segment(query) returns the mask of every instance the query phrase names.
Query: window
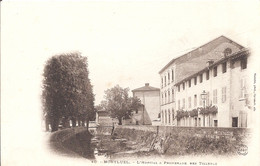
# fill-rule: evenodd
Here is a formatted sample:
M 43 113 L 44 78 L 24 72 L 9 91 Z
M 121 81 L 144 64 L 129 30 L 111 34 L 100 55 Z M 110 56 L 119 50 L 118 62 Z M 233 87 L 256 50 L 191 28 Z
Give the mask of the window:
M 174 103 L 174 89 L 172 89 L 172 100 Z
M 162 111 L 161 116 L 161 120 L 163 124 L 164 122 L 164 111 Z
M 210 99 L 210 94 L 211 93 L 207 92 L 206 98 L 206 102 L 205 100 L 207 106 L 209 106 L 211 104 Z
M 183 84 L 183 90 L 185 90 L 185 81 Z
M 165 124 L 167 124 L 167 110 L 165 110 L 164 115 L 165 115 L 165 119 L 164 120 Z
M 217 89 L 213 90 L 213 103 L 216 104 L 217 104 Z
M 214 120 L 214 127 L 218 127 L 218 120 Z
M 222 73 L 226 73 L 227 67 L 227 62 L 224 62 L 222 65 Z
M 178 110 L 180 110 L 180 100 L 178 100 Z
M 241 89 L 240 92 L 240 98 L 245 98 L 246 91 L 245 84 L 245 79 L 241 79 L 240 88 Z
M 170 103 L 170 90 L 168 90 L 168 103 Z
M 170 114 L 171 116 L 170 112 L 170 109 L 168 109 L 168 122 L 170 125 L 170 119 L 171 121 Z
M 178 85 L 178 92 L 180 92 L 180 85 Z
M 172 70 L 172 83 L 174 80 L 174 70 Z
M 183 106 L 182 106 L 184 110 L 185 108 L 185 98 L 183 98 Z
M 164 104 L 168 103 L 167 102 L 167 93 L 165 91 L 165 95 Z
M 162 104 L 164 104 L 163 102 L 164 100 L 164 96 L 163 98 L 164 95 L 162 93 Z
M 207 70 L 206 73 L 206 80 L 209 80 L 209 70 Z
M 197 107 L 197 95 L 194 95 L 194 107 Z
M 161 87 L 163 87 L 163 78 L 161 78 Z
M 235 60 L 231 60 L 230 63 L 230 67 L 232 70 L 235 66 Z
M 247 67 L 247 58 L 243 58 L 241 61 L 241 69 L 246 69 Z
M 238 127 L 238 117 L 232 117 L 232 127 Z
M 170 84 L 170 73 L 168 71 L 168 84 Z
M 200 74 L 200 83 L 204 82 L 203 81 L 203 74 Z
M 188 81 L 189 87 L 191 87 L 191 80 Z
M 188 100 L 189 108 L 191 108 L 191 97 L 189 97 Z
M 232 53 L 232 50 L 230 48 L 226 48 L 223 53 L 224 53 L 224 56 L 226 56 Z
M 165 77 L 165 87 L 166 85 L 166 75 Z
M 197 83 L 197 77 L 194 77 L 194 85 L 198 84 Z
M 226 100 L 226 87 L 222 87 L 222 102 L 223 104 Z
M 172 122 L 174 122 L 174 109 L 172 107 Z
M 213 76 L 216 77 L 217 75 L 217 67 L 216 65 L 213 69 Z

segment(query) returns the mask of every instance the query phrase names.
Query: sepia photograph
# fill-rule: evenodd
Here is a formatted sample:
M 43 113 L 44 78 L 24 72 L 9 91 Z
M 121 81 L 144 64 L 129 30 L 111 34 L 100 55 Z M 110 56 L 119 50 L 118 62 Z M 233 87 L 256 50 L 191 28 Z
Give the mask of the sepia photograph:
M 194 1 L 190 0 L 180 1 L 157 0 L 153 1 L 96 1 L 78 0 L 46 1 L 42 0 L 30 1 L 2 0 L 1 5 L 1 166 L 25 166 L 38 165 L 42 166 L 121 165 L 221 166 L 260 166 L 260 160 L 259 79 L 260 27 L 260 1 Z

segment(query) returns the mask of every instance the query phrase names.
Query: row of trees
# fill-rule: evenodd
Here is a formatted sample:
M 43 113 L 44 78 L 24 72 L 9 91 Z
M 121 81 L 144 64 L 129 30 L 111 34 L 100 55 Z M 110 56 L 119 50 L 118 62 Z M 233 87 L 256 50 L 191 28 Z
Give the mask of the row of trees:
M 87 58 L 82 56 L 78 51 L 74 53 L 64 54 L 54 56 L 49 59 L 46 64 L 44 70 L 43 77 L 43 86 L 42 99 L 44 115 L 47 123 L 51 125 L 52 132 L 58 130 L 58 127 L 61 122 L 64 127 L 69 127 L 70 125 L 69 121 L 71 120 L 73 126 L 76 126 L 76 121 L 78 121 L 78 124 L 84 126 L 86 121 L 87 127 L 89 121 L 95 117 L 94 102 L 94 98 L 93 89 L 89 77 Z
M 47 131 L 50 123 L 52 131 L 57 131 L 60 124 L 64 127 L 70 127 L 70 119 L 72 122 L 72 126 L 76 127 L 76 121 L 78 121 L 78 125 L 84 126 L 86 122 L 88 128 L 89 121 L 95 119 L 95 109 L 101 110 L 100 109 L 107 111 L 112 118 L 117 118 L 121 126 L 123 118 L 127 119 L 131 117 L 131 112 L 138 109 L 141 104 L 140 100 L 136 97 L 129 97 L 129 88 L 123 88 L 118 85 L 105 91 L 105 100 L 102 101 L 101 104 L 94 108 L 94 98 L 93 89 L 89 77 L 87 58 L 82 56 L 78 51 L 73 53 L 57 55 L 50 58 L 45 65 L 43 76 L 43 87 L 42 95 L 43 111 L 46 122 L 46 127 Z

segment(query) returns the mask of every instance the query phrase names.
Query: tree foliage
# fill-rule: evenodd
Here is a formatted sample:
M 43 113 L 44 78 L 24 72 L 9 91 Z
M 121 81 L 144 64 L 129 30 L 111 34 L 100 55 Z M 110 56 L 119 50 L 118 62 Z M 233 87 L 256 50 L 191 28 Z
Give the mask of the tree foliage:
M 194 117 L 198 116 L 198 114 L 206 115 L 213 114 L 217 114 L 218 112 L 218 108 L 215 106 L 210 105 L 204 108 L 205 107 L 199 107 L 194 109 L 190 111 L 178 110 L 177 113 L 176 117 L 178 121 L 179 120 L 184 117 Z
M 70 119 L 74 121 L 74 124 L 76 119 L 83 122 L 94 114 L 94 97 L 92 89 L 92 86 L 88 77 L 89 76 L 87 58 L 82 56 L 77 52 L 74 53 L 64 54 L 54 56 L 49 59 L 46 64 L 44 69 L 43 78 L 43 89 L 42 98 L 44 110 L 45 114 L 50 121 L 52 131 L 56 131 L 61 119 L 64 119 L 64 123 Z
M 200 110 L 200 114 L 205 115 L 211 114 L 215 114 L 218 113 L 218 109 L 215 105 L 211 106 L 213 105 L 208 105 L 210 106 L 206 106 L 204 109 L 203 107 L 199 108 Z
M 141 107 L 141 103 L 139 98 L 135 97 L 129 97 L 129 88 L 123 88 L 118 85 L 116 85 L 116 86 L 110 89 L 107 89 L 105 92 L 105 100 L 100 103 L 102 103 L 100 107 L 102 107 L 107 111 L 109 112 L 111 117 L 113 118 L 117 118 L 119 121 L 119 125 L 123 124 L 122 123 L 122 118 L 126 118 L 126 119 L 131 117 L 131 114 L 132 110 L 137 110 L 140 105 Z

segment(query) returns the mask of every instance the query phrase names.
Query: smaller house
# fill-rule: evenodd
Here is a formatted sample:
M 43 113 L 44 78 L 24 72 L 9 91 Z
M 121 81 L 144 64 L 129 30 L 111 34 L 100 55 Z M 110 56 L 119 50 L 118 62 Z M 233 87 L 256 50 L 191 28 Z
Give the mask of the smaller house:
M 112 126 L 113 122 L 112 118 L 110 117 L 108 112 L 103 110 L 99 110 L 98 112 L 97 110 L 96 117 L 96 123 L 101 126 Z
M 132 124 L 133 125 L 159 125 L 156 123 L 160 120 L 158 120 L 160 111 L 160 90 L 161 89 L 150 86 L 149 83 L 146 83 L 145 86 L 132 90 L 133 94 L 134 97 L 138 97 L 141 101 L 141 105 L 142 104 L 136 111 L 132 113 L 132 115 L 131 119 L 124 120 L 123 123 L 123 124 L 128 125 Z

